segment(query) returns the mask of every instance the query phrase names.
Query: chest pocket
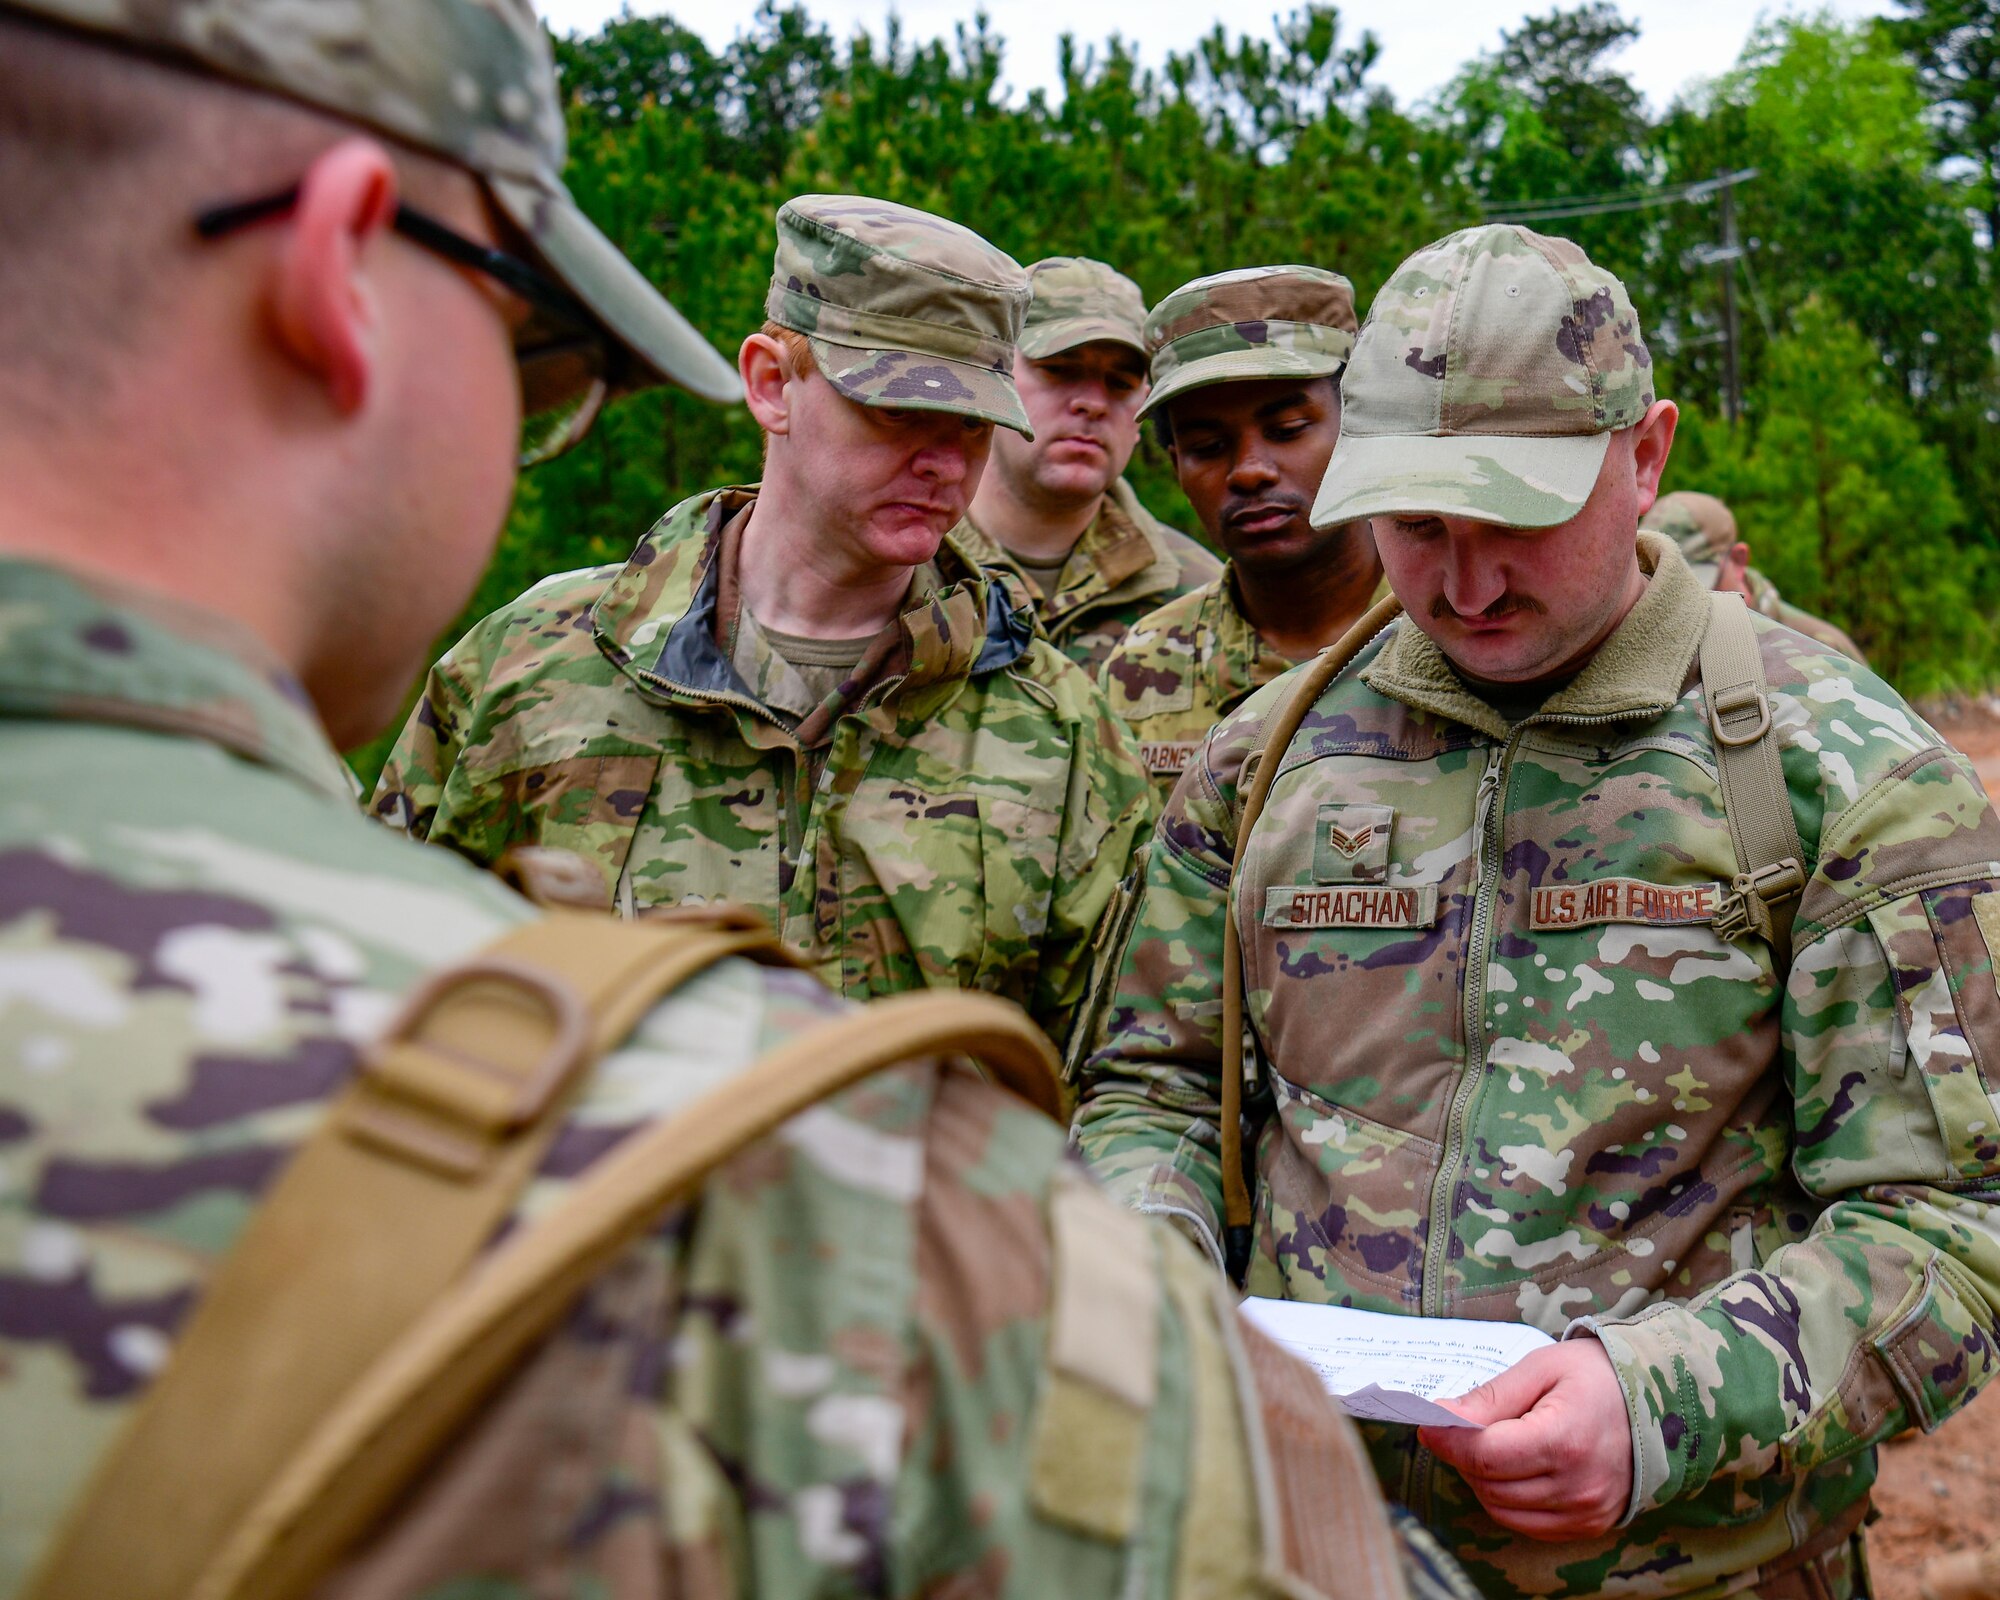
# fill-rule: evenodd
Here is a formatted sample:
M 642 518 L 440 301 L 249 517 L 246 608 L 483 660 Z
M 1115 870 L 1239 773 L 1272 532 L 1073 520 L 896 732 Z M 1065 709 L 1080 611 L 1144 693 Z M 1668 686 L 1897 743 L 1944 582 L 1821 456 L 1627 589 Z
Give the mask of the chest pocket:
M 976 988 L 1025 1003 L 1031 998 L 1057 877 L 1058 812 L 972 790 L 940 793 L 901 778 L 872 777 L 859 784 L 836 824 L 838 906 L 831 909 L 840 945 L 843 993 L 875 996 L 927 987 Z
M 1119 680 L 1115 707 L 1129 721 L 1189 711 L 1194 707 L 1196 662 L 1191 654 L 1173 662 L 1164 669 L 1148 669 L 1137 662 L 1123 663 L 1112 671 Z
M 607 909 L 630 852 L 635 828 L 653 788 L 659 757 L 654 754 L 584 756 L 519 766 L 482 779 L 476 793 L 459 793 L 449 786 L 431 840 L 452 845 L 491 864 L 513 844 L 534 844 L 566 850 L 593 864 L 603 877 L 603 904 Z

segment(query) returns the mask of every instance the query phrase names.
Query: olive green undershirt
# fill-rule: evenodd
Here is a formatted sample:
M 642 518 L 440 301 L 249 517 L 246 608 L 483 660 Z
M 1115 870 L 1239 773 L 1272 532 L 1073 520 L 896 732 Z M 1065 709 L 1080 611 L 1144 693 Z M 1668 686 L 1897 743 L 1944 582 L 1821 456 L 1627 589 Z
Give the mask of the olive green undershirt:
M 781 632 L 759 622 L 757 627 L 772 650 L 792 668 L 817 702 L 823 701 L 851 676 L 875 638 L 874 634 L 856 639 L 822 639 Z
M 1070 551 L 1066 551 L 1052 561 L 1032 561 L 1016 552 L 1008 552 L 1014 562 L 1035 586 L 1041 598 L 1050 599 L 1059 592 L 1061 575 L 1074 548 Z

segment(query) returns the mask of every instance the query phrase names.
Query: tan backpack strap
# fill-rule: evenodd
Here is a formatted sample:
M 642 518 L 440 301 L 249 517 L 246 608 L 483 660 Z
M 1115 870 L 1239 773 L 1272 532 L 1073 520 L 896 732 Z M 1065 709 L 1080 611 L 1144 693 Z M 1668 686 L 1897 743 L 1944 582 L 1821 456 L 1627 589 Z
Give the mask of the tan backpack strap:
M 1053 1117 L 1060 1102 L 1054 1053 L 1045 1036 L 1016 1006 L 986 995 L 939 991 L 886 998 L 808 1030 L 667 1118 L 629 1137 L 597 1162 L 547 1218 L 523 1232 L 437 1303 L 342 1400 L 290 1459 L 189 1594 L 193 1600 L 285 1600 L 302 1594 L 380 1515 L 536 1342 L 553 1328 L 578 1294 L 657 1221 L 665 1208 L 738 1151 L 825 1097 L 901 1061 L 961 1052 L 975 1056 L 998 1082 Z
M 1792 924 L 1806 881 L 1804 855 L 1795 824 L 1754 626 L 1741 596 L 1725 591 L 1710 595 L 1710 618 L 1699 652 L 1700 672 L 1717 759 L 1719 782 L 1738 869 L 1713 924 L 1718 936 L 1733 943 L 1753 934 L 1771 944 L 1780 972 L 1789 968 Z
M 1252 1210 L 1244 1161 L 1242 1121 L 1244 1082 L 1244 1000 L 1241 956 L 1236 919 L 1235 875 L 1287 748 L 1312 705 L 1374 636 L 1401 614 L 1401 606 L 1391 594 L 1370 608 L 1340 639 L 1319 653 L 1300 673 L 1290 692 L 1259 729 L 1244 759 L 1239 780 L 1240 808 L 1226 909 L 1223 961 L 1223 1068 L 1220 1097 L 1220 1133 L 1225 1222 L 1223 1245 L 1226 1269 L 1232 1281 L 1241 1286 L 1247 1273 L 1252 1244 Z
M 661 994 L 731 953 L 787 961 L 760 916 L 727 907 L 699 921 L 631 928 L 597 915 L 555 914 L 510 930 L 482 952 L 423 982 L 291 1161 L 209 1283 L 170 1360 L 68 1516 L 22 1600 L 183 1600 L 214 1551 L 322 1418 L 486 1246 L 536 1169 L 574 1091 L 598 1055 L 624 1037 Z

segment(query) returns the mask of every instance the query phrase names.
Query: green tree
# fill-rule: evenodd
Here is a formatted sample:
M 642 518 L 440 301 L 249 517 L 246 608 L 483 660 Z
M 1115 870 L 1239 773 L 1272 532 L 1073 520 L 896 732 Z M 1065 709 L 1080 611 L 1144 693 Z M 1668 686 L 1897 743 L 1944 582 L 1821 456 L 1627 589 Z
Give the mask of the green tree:
M 1607 0 L 1529 18 L 1503 36 L 1498 50 L 1466 67 L 1441 97 L 1444 124 L 1461 150 L 1466 180 L 1489 208 L 1501 211 L 1521 202 L 1595 198 L 1630 191 L 1653 172 L 1643 97 L 1613 60 L 1639 37 L 1639 29 Z M 1627 212 L 1577 218 L 1549 225 L 1574 238 L 1615 270 L 1630 271 L 1645 240 Z
M 1674 482 L 1708 488 L 1730 501 L 1759 568 L 1794 602 L 1847 628 L 1883 675 L 1912 695 L 1984 686 L 1996 664 L 1994 632 L 1973 567 L 1961 543 L 1965 511 L 1949 480 L 1941 450 L 1924 442 L 1907 404 L 1871 342 L 1828 303 L 1814 297 L 1799 308 L 1790 331 L 1771 343 L 1764 377 L 1753 393 L 1756 432 L 1749 445 L 1698 415 L 1690 418 L 1693 478 L 1682 469 L 1677 445 Z
M 1912 57 L 1923 90 L 1938 113 L 1939 141 L 1944 152 L 1972 163 L 1977 175 L 1977 202 L 1984 219 L 1988 251 L 2000 244 L 2000 4 L 1994 0 L 1896 0 L 1902 16 L 1889 24 L 1890 36 Z

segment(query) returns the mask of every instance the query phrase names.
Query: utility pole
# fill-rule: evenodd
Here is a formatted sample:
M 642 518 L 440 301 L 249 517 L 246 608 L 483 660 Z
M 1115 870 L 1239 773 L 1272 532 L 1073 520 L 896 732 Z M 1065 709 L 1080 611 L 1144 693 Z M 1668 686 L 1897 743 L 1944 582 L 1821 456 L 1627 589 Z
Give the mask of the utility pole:
M 1722 282 L 1725 338 L 1724 409 L 1727 422 L 1733 429 L 1739 420 L 1741 405 L 1739 350 L 1739 324 L 1736 297 L 1736 262 L 1742 252 L 1736 236 L 1733 184 L 1725 182 L 1719 190 L 1721 235 L 1718 263 L 1722 268 Z M 1718 170 L 1718 180 L 1725 175 Z
M 1696 265 L 1720 267 L 1722 274 L 1724 366 L 1723 407 L 1726 420 L 1732 428 L 1738 423 L 1742 408 L 1740 349 L 1740 329 L 1736 292 L 1736 263 L 1745 253 L 1737 233 L 1733 191 L 1736 185 L 1759 176 L 1757 168 L 1731 172 L 1719 169 L 1713 179 L 1691 187 L 1685 192 L 1688 199 L 1704 198 L 1711 193 L 1718 197 L 1720 238 L 1716 244 L 1695 247 L 1690 254 Z

